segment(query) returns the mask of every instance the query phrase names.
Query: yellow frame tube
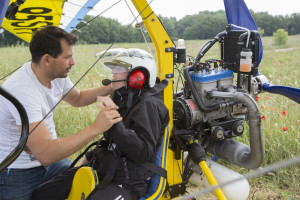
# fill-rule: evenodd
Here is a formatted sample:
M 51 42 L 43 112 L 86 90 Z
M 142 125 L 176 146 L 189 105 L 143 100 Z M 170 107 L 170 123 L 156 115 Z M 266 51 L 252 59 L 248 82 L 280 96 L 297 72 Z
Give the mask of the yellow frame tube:
M 146 27 L 154 45 L 156 49 L 159 76 L 160 80 L 166 79 L 166 75 L 174 75 L 173 64 L 173 52 L 166 52 L 166 48 L 173 48 L 173 44 L 171 40 L 157 16 L 152 10 L 148 4 L 146 0 L 132 0 L 132 2 L 136 8 L 143 20 L 143 22 Z M 182 169 L 182 159 L 176 161 L 174 151 L 168 149 L 167 156 L 167 162 L 168 182 L 170 186 L 174 184 L 182 183 L 181 173 Z M 166 88 L 163 93 L 163 99 L 165 104 L 169 111 L 170 117 L 169 128 L 170 126 L 170 133 L 172 136 L 173 124 L 173 78 L 170 78 L 170 84 Z
M 208 181 L 211 186 L 215 186 L 218 185 L 218 184 L 212 173 L 207 164 L 206 161 L 201 161 L 199 164 L 200 167 Z M 221 189 L 222 188 L 217 188 L 214 192 L 216 196 L 219 200 L 226 200 L 226 198 L 224 194 Z

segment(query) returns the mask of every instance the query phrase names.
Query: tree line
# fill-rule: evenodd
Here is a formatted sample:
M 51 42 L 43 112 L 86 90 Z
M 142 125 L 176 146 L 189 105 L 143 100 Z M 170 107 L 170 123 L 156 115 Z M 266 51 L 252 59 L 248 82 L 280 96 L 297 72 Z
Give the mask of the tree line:
M 175 17 L 167 17 L 159 16 L 159 17 L 168 33 L 173 40 L 177 40 L 179 37 L 188 40 L 211 39 L 218 33 L 224 30 L 227 24 L 227 21 L 225 11 L 221 10 L 219 11 L 203 11 L 193 15 L 188 15 L 178 21 Z M 89 24 L 80 29 L 82 22 L 76 27 L 81 30 L 75 33 L 79 38 L 79 43 L 84 44 L 110 43 L 117 42 L 128 43 L 143 42 L 145 36 L 148 42 L 150 38 L 144 26 L 138 26 L 138 29 L 133 25 L 123 25 L 114 19 L 101 17 L 94 18 L 91 16 L 87 15 L 83 21 L 89 21 L 93 19 Z M 265 12 L 254 12 L 250 10 L 258 28 L 260 29 L 265 36 L 272 36 L 274 32 L 279 29 L 283 29 L 287 31 L 289 35 L 300 34 L 300 13 L 296 13 L 284 16 L 281 15 L 273 16 Z M 23 41 L 7 31 L 0 31 L 0 46 L 7 46 L 23 44 Z

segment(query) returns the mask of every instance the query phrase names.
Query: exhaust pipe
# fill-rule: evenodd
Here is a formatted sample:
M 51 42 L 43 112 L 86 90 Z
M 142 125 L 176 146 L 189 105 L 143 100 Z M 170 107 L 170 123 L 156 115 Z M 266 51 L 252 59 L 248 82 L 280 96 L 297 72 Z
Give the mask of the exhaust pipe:
M 226 99 L 230 99 L 234 101 L 240 102 L 247 107 L 248 111 L 247 119 L 249 124 L 250 148 L 246 145 L 238 142 L 232 139 L 221 140 L 212 143 L 208 150 L 208 152 L 212 153 L 220 158 L 225 160 L 236 165 L 250 169 L 256 169 L 261 166 L 264 156 L 264 151 L 261 133 L 261 118 L 259 110 L 255 101 L 247 93 L 237 92 L 239 91 L 231 92 L 223 92 L 213 91 L 209 93 L 210 98 L 211 97 Z

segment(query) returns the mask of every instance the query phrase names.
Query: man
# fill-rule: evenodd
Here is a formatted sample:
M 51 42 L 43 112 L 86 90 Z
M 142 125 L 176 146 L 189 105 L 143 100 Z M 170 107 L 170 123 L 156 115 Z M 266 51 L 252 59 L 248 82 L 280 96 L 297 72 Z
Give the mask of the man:
M 68 77 L 68 74 L 75 62 L 73 58 L 73 46 L 77 41 L 77 37 L 57 27 L 49 26 L 38 31 L 34 34 L 30 43 L 30 50 L 32 57 L 32 61 L 25 64 L 10 77 L 6 81 L 3 85 L 4 88 L 18 99 L 23 105 L 27 113 L 29 120 L 29 132 L 33 132 L 29 135 L 25 150 L 9 167 L 9 168 L 0 174 L 0 199 L 5 200 L 11 199 L 16 200 L 20 199 L 25 200 L 30 200 L 34 189 L 43 182 L 48 180 L 63 170 L 67 169 L 71 164 L 67 157 L 80 149 L 94 138 L 108 129 L 114 124 L 122 120 L 117 110 L 118 107 L 112 104 L 106 107 L 101 110 L 93 123 L 89 126 L 76 133 L 63 138 L 57 138 L 55 127 L 53 120 L 54 107 L 61 98 L 65 95 L 64 101 L 75 107 L 85 106 L 90 104 L 96 102 L 97 96 L 104 96 L 110 94 L 113 90 L 111 86 L 104 86 L 96 88 L 79 91 L 71 82 Z M 14 149 L 20 137 L 21 123 L 18 113 L 12 104 L 2 97 L 0 99 L 0 162 Z
M 87 199 L 128 199 L 133 200 L 144 196 L 147 192 L 149 180 L 154 173 L 153 168 L 160 168 L 153 164 L 154 157 L 162 140 L 165 129 L 169 122 L 169 112 L 162 100 L 161 92 L 168 83 L 165 81 L 155 85 L 157 70 L 155 62 L 152 56 L 143 50 L 137 49 L 112 49 L 105 54 L 103 59 L 104 67 L 110 70 L 113 78 L 112 83 L 114 87 L 121 87 L 112 94 L 112 101 L 108 99 L 103 100 L 103 96 L 97 99 L 102 102 L 105 107 L 115 103 L 119 108 L 118 110 L 124 121 L 115 124 L 109 130 L 104 133 L 105 139 L 93 150 L 87 153 L 85 164 L 93 167 L 97 172 L 99 179 L 99 184 Z M 41 199 L 46 200 L 56 199 L 57 200 L 62 200 L 67 198 L 71 188 L 74 175 L 79 167 L 75 167 L 68 170 L 64 171 L 54 178 L 38 187 L 33 196 L 35 200 Z

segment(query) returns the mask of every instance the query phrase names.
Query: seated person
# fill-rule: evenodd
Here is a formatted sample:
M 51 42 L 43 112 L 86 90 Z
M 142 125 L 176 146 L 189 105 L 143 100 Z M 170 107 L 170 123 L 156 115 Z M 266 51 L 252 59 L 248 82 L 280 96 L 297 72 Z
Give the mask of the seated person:
M 157 149 L 162 141 L 165 129 L 169 122 L 169 112 L 163 102 L 161 92 L 166 85 L 164 81 L 155 85 L 157 68 L 153 57 L 148 53 L 143 50 L 137 49 L 112 49 L 102 57 L 104 68 L 111 71 L 113 76 L 112 83 L 112 88 L 120 88 L 111 95 L 112 101 L 108 99 L 103 100 L 101 96 L 97 99 L 105 106 L 116 104 L 119 108 L 118 111 L 124 120 L 116 124 L 104 134 L 105 139 L 93 150 L 86 154 L 87 164 L 85 165 L 92 166 L 97 172 L 100 183 L 93 192 L 89 195 L 88 199 L 115 199 L 121 195 L 124 199 L 137 199 L 145 195 L 148 189 L 149 180 L 154 173 L 149 169 L 145 163 L 153 162 Z M 61 173 L 57 176 L 45 183 L 39 186 L 34 192 L 33 199 L 66 199 L 69 194 L 74 176 L 79 167 L 75 167 Z M 112 181 L 107 178 L 109 173 L 113 173 Z M 115 166 L 110 163 L 116 162 Z

